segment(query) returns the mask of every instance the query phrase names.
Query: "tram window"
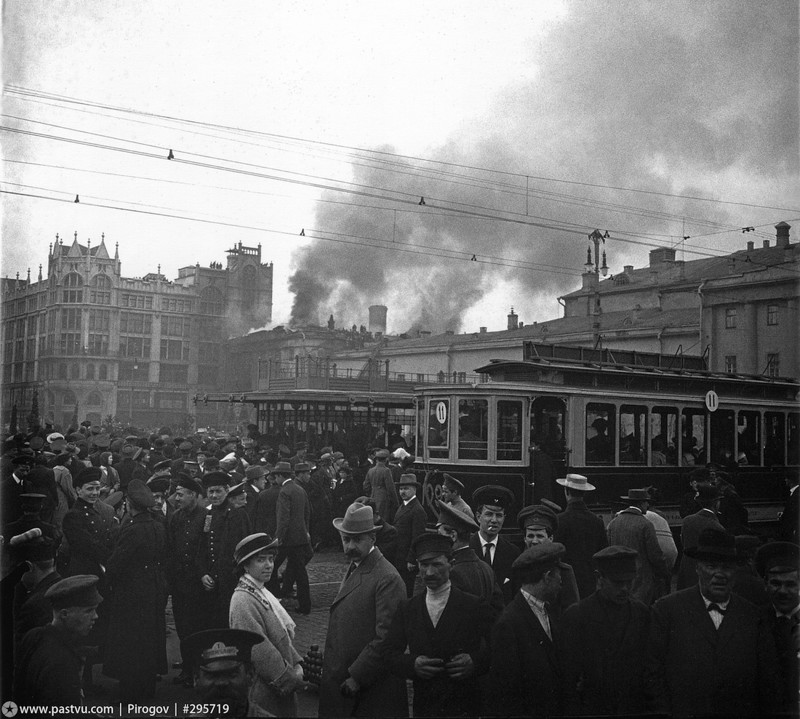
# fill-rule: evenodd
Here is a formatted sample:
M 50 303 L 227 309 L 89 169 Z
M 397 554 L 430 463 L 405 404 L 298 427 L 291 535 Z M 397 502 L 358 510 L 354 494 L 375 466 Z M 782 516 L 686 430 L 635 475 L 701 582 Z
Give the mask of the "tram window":
M 498 400 L 497 405 L 497 460 L 520 461 L 522 457 L 522 405 L 521 401 Z
M 761 440 L 760 413 L 756 411 L 739 411 L 737 419 L 737 435 L 736 462 L 739 466 L 752 465 L 761 465 L 760 453 L 761 449 Z
M 615 443 L 614 434 L 616 426 L 616 406 L 608 404 L 588 403 L 586 413 L 586 464 L 612 464 L 614 460 L 614 453 Z
M 427 444 L 430 458 L 445 458 L 449 456 L 449 435 L 450 401 L 446 399 L 430 399 L 427 429 Z
M 735 434 L 734 412 L 730 410 L 718 410 L 711 414 L 710 446 L 711 450 L 711 461 L 729 469 L 737 464 L 733 453 Z
M 459 422 L 458 455 L 459 459 L 467 459 L 484 460 L 488 459 L 488 400 L 474 399 L 476 400 L 459 399 Z
M 651 464 L 655 466 L 669 465 L 675 467 L 678 463 L 677 418 L 677 409 L 672 407 L 656 407 L 652 408 L 650 418 L 651 446 Z
M 564 429 L 565 425 L 565 402 L 557 397 L 537 397 L 532 404 L 530 421 L 531 435 L 531 445 L 538 444 L 539 448 L 553 460 L 563 461 L 565 457 Z
M 785 465 L 785 455 L 786 441 L 785 432 L 785 414 L 778 412 L 766 412 L 764 416 L 765 418 L 765 424 L 764 431 L 765 435 L 764 462 L 765 466 Z
M 705 410 L 683 409 L 681 417 L 681 434 L 682 438 L 681 449 L 682 454 L 680 462 L 682 466 L 692 466 L 696 464 L 705 464 Z
M 800 464 L 800 413 L 790 412 L 788 415 L 787 460 L 787 464 L 794 466 Z
M 647 420 L 647 408 L 643 406 L 624 405 L 620 406 L 619 425 L 620 447 L 620 464 L 644 464 L 646 460 L 646 454 L 647 438 L 646 434 Z

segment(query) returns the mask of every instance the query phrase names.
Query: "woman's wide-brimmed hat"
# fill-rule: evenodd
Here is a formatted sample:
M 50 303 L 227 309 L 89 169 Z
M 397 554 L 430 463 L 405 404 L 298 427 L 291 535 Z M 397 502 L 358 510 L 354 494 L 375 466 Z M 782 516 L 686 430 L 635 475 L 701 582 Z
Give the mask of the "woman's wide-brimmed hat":
M 273 549 L 277 552 L 278 543 L 278 539 L 272 539 L 268 533 L 255 533 L 245 537 L 236 545 L 234 553 L 234 559 L 237 565 L 240 565 L 249 558 L 258 553 L 264 550 Z

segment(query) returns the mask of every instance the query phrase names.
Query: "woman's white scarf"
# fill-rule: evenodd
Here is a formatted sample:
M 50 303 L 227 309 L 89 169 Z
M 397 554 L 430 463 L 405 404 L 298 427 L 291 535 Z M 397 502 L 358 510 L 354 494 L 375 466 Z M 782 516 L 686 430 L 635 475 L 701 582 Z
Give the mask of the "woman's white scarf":
M 280 602 L 263 584 L 259 584 L 249 573 L 245 572 L 239 581 L 239 588 L 249 592 L 258 602 L 273 612 L 291 640 L 294 640 L 296 625 Z

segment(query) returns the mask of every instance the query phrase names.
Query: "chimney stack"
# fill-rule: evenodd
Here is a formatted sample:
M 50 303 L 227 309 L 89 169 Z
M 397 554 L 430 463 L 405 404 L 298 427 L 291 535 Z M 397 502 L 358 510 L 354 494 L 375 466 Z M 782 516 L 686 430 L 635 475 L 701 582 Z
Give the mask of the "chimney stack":
M 775 226 L 776 232 L 776 246 L 780 247 L 788 246 L 790 242 L 789 235 L 790 225 L 785 222 L 780 222 Z
M 483 326 L 479 328 L 479 333 L 482 334 L 486 333 L 487 331 L 487 327 Z
M 747 244 L 747 249 L 748 251 L 752 251 L 754 248 L 754 242 L 752 241 L 748 241 Z
M 387 316 L 387 307 L 383 305 L 373 305 L 368 308 L 369 314 L 368 330 L 375 335 L 382 335 L 386 334 Z
M 769 240 L 765 239 L 764 241 L 763 239 L 763 248 L 768 248 L 770 247 L 770 243 Z
M 507 317 L 508 320 L 507 327 L 508 330 L 512 330 L 517 329 L 518 325 L 518 317 L 515 313 L 513 307 L 512 307 L 510 312 Z

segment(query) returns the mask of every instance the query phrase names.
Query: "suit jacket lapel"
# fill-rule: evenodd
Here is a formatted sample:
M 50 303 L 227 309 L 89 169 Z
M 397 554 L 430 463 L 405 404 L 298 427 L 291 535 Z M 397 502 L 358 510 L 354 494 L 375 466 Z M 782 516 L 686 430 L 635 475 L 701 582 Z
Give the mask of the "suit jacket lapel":
M 703 600 L 702 596 L 698 588 L 694 588 L 696 589 L 691 598 L 690 611 L 688 614 L 689 621 L 693 622 L 699 633 L 703 635 L 713 646 L 716 646 L 719 640 L 719 630 L 716 629 Z
M 353 572 L 350 576 L 342 580 L 336 597 L 331 605 L 331 609 L 347 595 L 360 586 L 364 575 L 372 571 L 378 559 L 381 555 L 379 550 L 376 547 L 367 557 Z

